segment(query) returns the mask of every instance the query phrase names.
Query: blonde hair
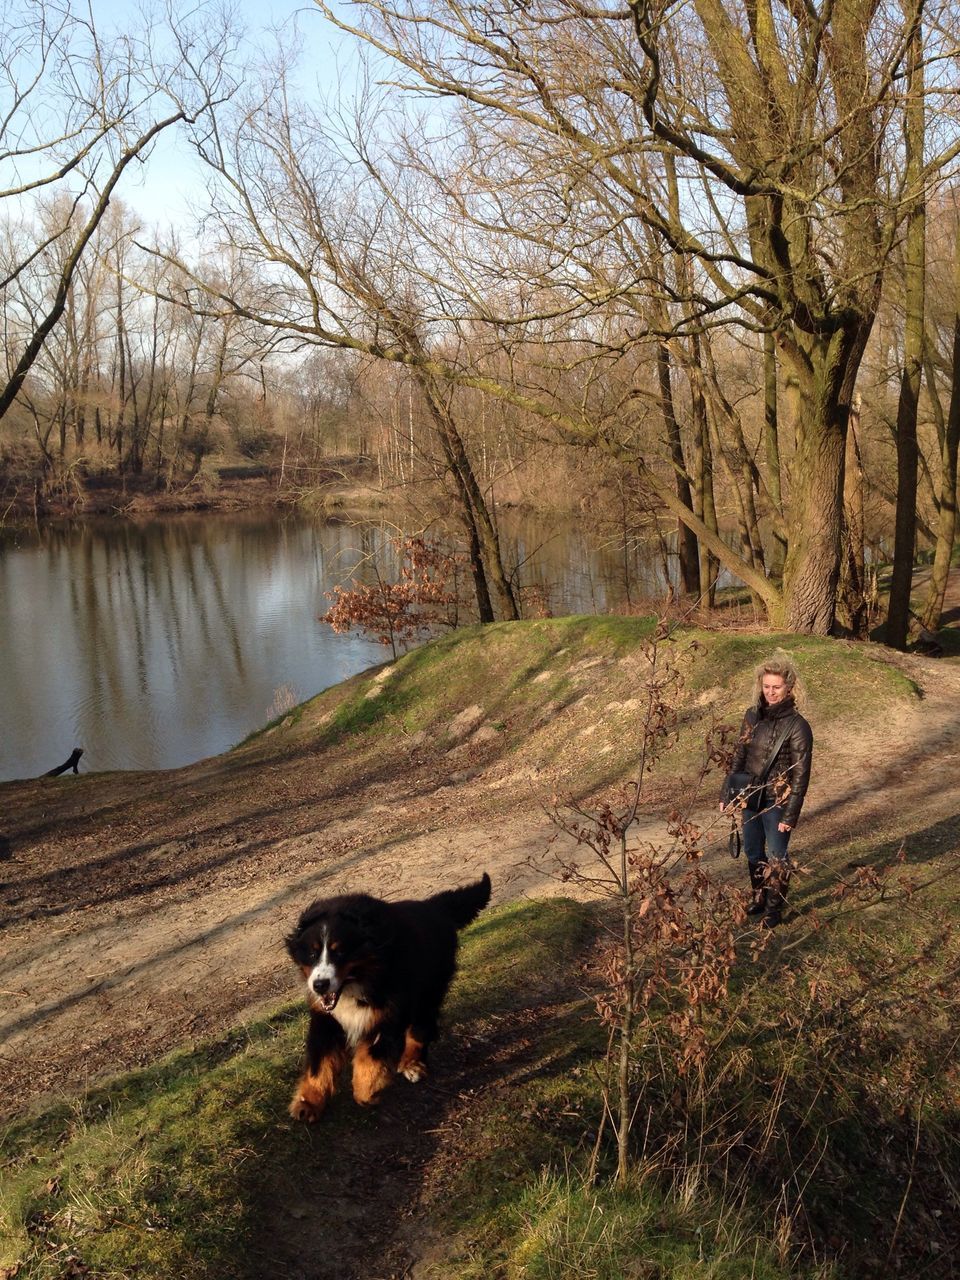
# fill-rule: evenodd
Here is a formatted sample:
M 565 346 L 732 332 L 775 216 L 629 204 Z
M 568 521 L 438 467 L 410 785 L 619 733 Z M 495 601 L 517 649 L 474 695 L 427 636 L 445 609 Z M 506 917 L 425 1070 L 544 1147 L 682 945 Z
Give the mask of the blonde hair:
M 790 657 L 784 651 L 778 651 L 756 668 L 754 689 L 753 706 L 759 710 L 762 704 L 762 682 L 765 675 L 777 675 L 784 680 L 788 696 L 792 696 L 798 705 L 803 697 L 803 688 L 796 668 Z

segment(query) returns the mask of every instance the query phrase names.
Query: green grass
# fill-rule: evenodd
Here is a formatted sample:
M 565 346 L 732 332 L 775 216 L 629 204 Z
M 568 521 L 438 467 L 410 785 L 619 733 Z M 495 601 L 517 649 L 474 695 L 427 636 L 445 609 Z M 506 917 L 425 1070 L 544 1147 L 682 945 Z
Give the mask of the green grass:
M 528 1186 L 518 1203 L 509 1210 L 515 1225 L 515 1242 L 505 1258 L 505 1276 L 534 1280 L 558 1280 L 585 1275 L 601 1280 L 658 1280 L 736 1280 L 749 1276 L 756 1280 L 772 1280 L 785 1274 L 770 1242 L 760 1240 L 744 1227 L 743 1218 L 702 1187 L 685 1196 L 666 1196 L 642 1185 L 588 1187 L 580 1180 L 546 1172 Z M 476 1278 L 484 1275 L 481 1258 Z
M 298 1052 L 300 1034 L 288 1013 L 252 1026 L 246 1034 L 172 1056 L 149 1071 L 125 1076 L 37 1119 L 15 1126 L 5 1137 L 0 1264 L 20 1263 L 18 1276 L 53 1277 L 61 1275 L 67 1258 L 74 1256 L 102 1275 L 213 1276 L 226 1274 L 241 1255 L 250 1224 L 241 1208 L 252 1154 L 261 1169 L 280 1159 L 290 1136 L 267 1119 L 283 1115 L 284 1079 Z

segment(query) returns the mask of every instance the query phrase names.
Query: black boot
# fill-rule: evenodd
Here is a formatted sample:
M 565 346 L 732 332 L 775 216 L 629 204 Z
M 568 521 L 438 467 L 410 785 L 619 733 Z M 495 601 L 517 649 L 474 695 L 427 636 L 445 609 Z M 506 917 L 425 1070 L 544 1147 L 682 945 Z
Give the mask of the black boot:
M 750 916 L 762 915 L 766 911 L 767 897 L 767 884 L 766 873 L 768 864 L 766 861 L 748 862 L 752 893 L 752 900 L 745 913 Z
M 790 875 L 787 865 L 775 863 L 769 875 L 766 898 L 766 908 L 763 918 L 760 923 L 762 928 L 773 928 L 781 924 L 783 912 L 786 908 L 786 904 Z

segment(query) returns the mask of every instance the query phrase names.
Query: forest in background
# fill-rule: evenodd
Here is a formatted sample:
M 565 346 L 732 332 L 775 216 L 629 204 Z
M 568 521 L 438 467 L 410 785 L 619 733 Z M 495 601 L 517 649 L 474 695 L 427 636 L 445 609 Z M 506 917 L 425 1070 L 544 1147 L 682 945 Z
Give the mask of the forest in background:
M 865 634 L 880 619 L 876 569 L 892 563 L 886 640 L 902 648 L 916 623 L 937 629 L 956 531 L 960 282 L 955 77 L 959 15 L 952 6 L 838 0 L 818 6 L 698 0 L 691 6 L 585 5 L 571 0 L 516 6 L 413 3 L 391 8 L 363 0 L 353 28 L 324 4 L 303 20 L 332 23 L 366 52 L 365 72 L 332 102 L 305 94 L 294 72 L 292 31 L 252 56 L 232 18 L 205 8 L 107 37 L 87 14 L 50 2 L 4 13 L 1 256 L 5 384 L 0 390 L 0 513 L 53 500 L 81 509 L 89 487 L 108 480 L 160 493 L 213 484 L 231 466 L 265 466 L 278 490 L 301 494 L 367 458 L 366 475 L 428 520 L 446 508 L 462 533 L 480 620 L 518 615 L 499 549 L 496 505 L 521 501 L 636 530 L 655 521 L 676 528 L 681 591 L 711 602 L 721 566 L 745 583 L 773 623 L 801 631 Z M 156 136 L 169 128 L 203 162 L 209 183 L 192 236 L 145 226 L 121 203 L 125 169 L 149 161 Z M 921 619 L 909 612 L 916 558 L 934 561 Z

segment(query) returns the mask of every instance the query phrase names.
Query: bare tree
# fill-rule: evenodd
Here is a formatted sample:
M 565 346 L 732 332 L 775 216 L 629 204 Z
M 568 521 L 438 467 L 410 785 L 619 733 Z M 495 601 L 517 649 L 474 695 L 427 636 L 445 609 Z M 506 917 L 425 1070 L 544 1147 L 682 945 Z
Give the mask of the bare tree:
M 224 73 L 230 42 L 225 29 L 216 30 L 212 15 L 194 15 L 191 23 L 175 24 L 161 34 L 150 30 L 108 39 L 95 27 L 90 10 L 73 8 L 68 0 L 40 0 L 19 10 L 7 8 L 0 19 L 0 77 L 5 105 L 0 125 L 0 202 L 19 209 L 34 196 L 57 194 L 58 218 L 34 223 L 25 234 L 19 256 L 6 264 L 0 288 L 4 301 L 23 273 L 44 264 L 49 272 L 45 303 L 39 310 L 19 312 L 21 338 L 11 356 L 0 389 L 0 420 L 13 404 L 46 341 L 68 307 L 71 284 L 127 168 L 146 155 L 157 136 L 181 122 L 193 122 L 230 88 Z
M 886 643 L 904 650 L 909 630 L 912 573 L 915 555 L 919 453 L 917 427 L 923 366 L 925 287 L 926 196 L 923 170 L 926 135 L 924 118 L 922 12 L 922 0 L 908 0 L 906 11 L 911 22 L 909 42 L 906 53 L 905 84 L 907 99 L 903 114 L 904 137 L 906 224 L 904 240 L 904 344 L 896 427 L 897 459 L 897 490 L 894 556 L 886 630 Z
M 934 558 L 929 586 L 921 617 L 923 626 L 934 632 L 940 625 L 958 525 L 958 452 L 960 448 L 960 212 L 957 207 L 957 197 L 955 192 L 949 208 L 953 223 L 953 269 L 949 276 L 949 327 L 948 354 L 945 364 L 951 387 L 948 410 L 944 416 L 938 397 L 931 350 L 932 340 L 927 341 L 927 384 L 938 420 L 938 437 L 941 459 L 938 521 Z
M 692 6 L 665 9 L 634 0 L 622 9 L 590 8 L 574 0 L 516 6 L 363 1 L 359 23 L 352 27 L 321 2 L 325 15 L 395 61 L 410 89 L 454 102 L 475 153 L 474 178 L 489 224 L 523 236 L 515 211 L 518 186 L 559 201 L 540 220 L 576 229 L 580 253 L 557 260 L 555 286 L 572 289 L 588 257 L 599 258 L 620 298 L 645 289 L 643 261 L 610 260 L 620 228 L 641 222 L 692 265 L 687 287 L 677 302 L 671 333 L 704 334 L 720 324 L 771 336 L 791 392 L 790 490 L 781 495 L 786 543 L 782 587 L 724 544 L 652 468 L 646 468 L 649 485 L 722 561 L 756 590 L 774 621 L 802 631 L 828 632 L 833 626 L 840 561 L 845 444 L 854 384 L 878 305 L 886 264 L 905 211 L 957 153 L 950 137 L 906 182 L 896 124 L 903 116 L 905 64 L 921 17 L 915 6 L 900 15 L 865 0 L 781 9 L 734 0 L 696 0 Z M 677 157 L 679 196 L 670 202 L 665 157 Z M 508 195 L 491 194 L 491 172 Z M 778 454 L 786 423 L 778 413 Z
M 201 314 L 242 316 L 294 346 L 306 344 L 341 348 L 407 367 L 416 379 L 453 486 L 465 531 L 480 619 L 493 621 L 495 599 L 500 618 L 515 619 L 519 614 L 513 587 L 503 564 L 497 527 L 460 430 L 451 396 L 453 386 L 444 356 L 444 334 L 435 327 L 444 305 L 432 290 L 431 275 L 411 268 L 426 249 L 411 233 L 416 223 L 398 197 L 403 177 L 388 183 L 382 172 L 374 172 L 370 155 L 351 160 L 339 151 L 321 114 L 292 104 L 283 67 L 257 87 L 257 98 L 238 103 L 235 110 L 218 113 L 209 132 L 197 135 L 197 149 L 215 177 L 218 195 L 209 222 L 218 225 L 220 239 L 260 280 L 244 295 L 168 253 L 163 256 L 190 277 L 199 291 L 180 300 Z

